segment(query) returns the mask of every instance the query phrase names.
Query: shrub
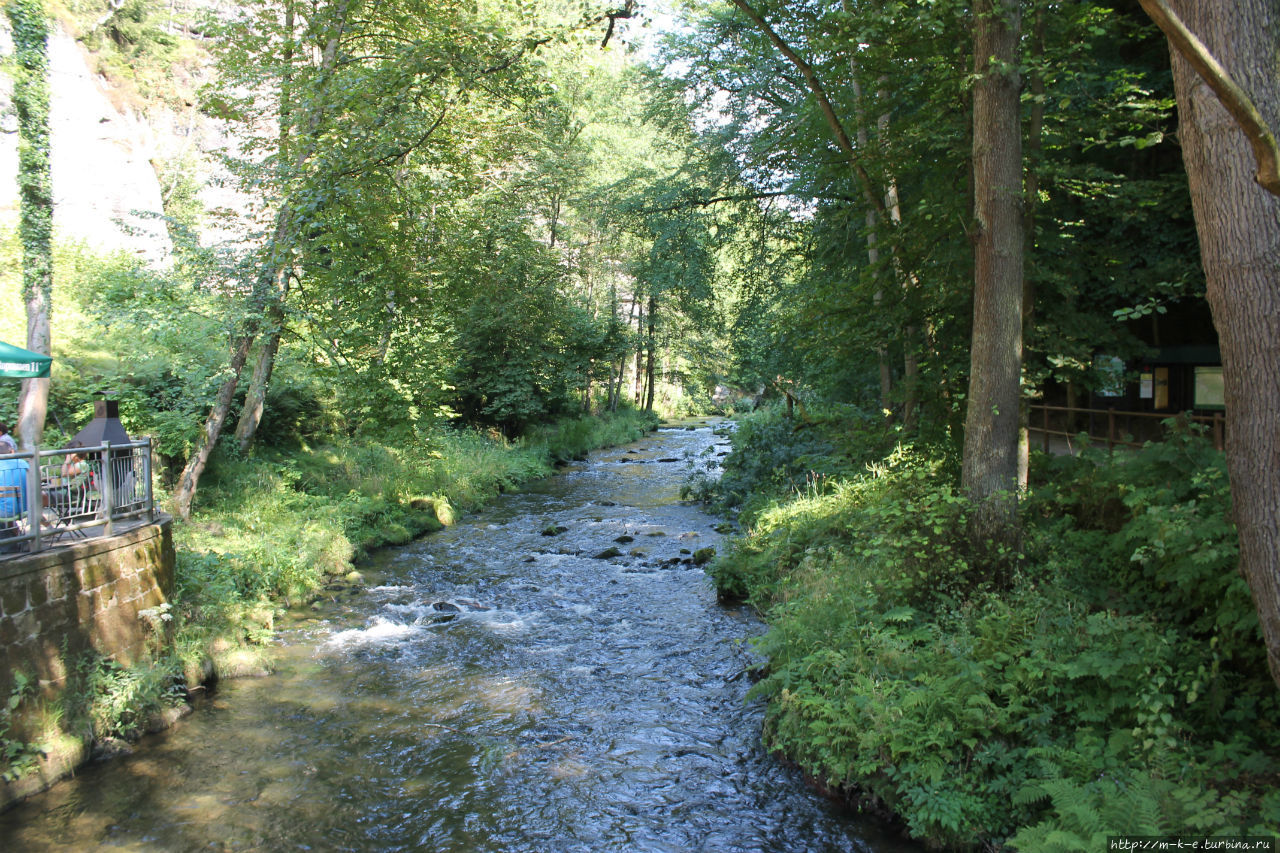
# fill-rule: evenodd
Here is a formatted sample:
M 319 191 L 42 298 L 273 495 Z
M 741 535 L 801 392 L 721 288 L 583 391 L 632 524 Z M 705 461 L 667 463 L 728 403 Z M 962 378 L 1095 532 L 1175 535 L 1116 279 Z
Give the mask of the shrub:
M 828 481 L 787 502 L 773 504 L 758 513 L 750 537 L 734 541 L 728 556 L 712 566 L 713 577 L 726 597 L 745 597 L 762 607 L 778 595 L 778 584 L 788 581 L 787 569 L 793 566 L 802 572 L 833 559 L 842 566 L 856 566 L 855 577 L 845 579 L 895 606 L 900 604 L 931 608 L 988 584 L 969 558 L 964 534 L 967 506 L 938 463 L 914 448 L 899 446 L 881 463 L 869 466 L 867 472 L 853 479 Z
M 879 458 L 893 446 L 894 435 L 882 421 L 847 406 L 824 405 L 811 407 L 802 418 L 788 417 L 781 406 L 772 406 L 738 418 L 733 435 L 733 452 L 724 460 L 720 476 L 712 478 L 697 472 L 683 490 L 684 496 L 710 503 L 720 512 L 738 512 L 747 523 L 772 503 L 826 488 L 827 483 L 856 475 L 866 463 Z
M 1011 574 L 997 576 L 971 551 L 965 537 L 966 502 L 956 491 L 943 454 L 901 447 L 862 474 L 769 503 L 711 570 L 723 594 L 744 597 L 766 614 L 771 627 L 758 644 L 768 661 L 754 693 L 767 699 L 765 742 L 850 799 L 895 811 L 913 835 L 940 847 L 1013 846 L 1025 850 L 1092 850 L 1106 834 L 1266 833 L 1280 811 L 1280 707 L 1263 659 L 1249 596 L 1234 572 L 1234 532 L 1227 521 L 1228 499 L 1220 455 L 1192 435 L 1131 454 L 1037 461 L 1037 492 L 1025 503 L 1027 552 Z

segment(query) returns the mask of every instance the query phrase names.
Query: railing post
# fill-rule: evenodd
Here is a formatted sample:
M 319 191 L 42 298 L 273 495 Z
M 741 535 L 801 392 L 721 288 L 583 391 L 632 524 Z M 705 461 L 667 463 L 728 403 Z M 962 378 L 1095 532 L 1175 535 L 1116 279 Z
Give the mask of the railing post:
M 1043 431 L 1042 429 L 1043 452 L 1048 453 L 1050 449 L 1050 438 L 1049 434 L 1050 418 L 1049 409 L 1046 404 L 1042 409 L 1042 413 Z
M 144 439 L 142 471 L 143 475 L 145 502 L 145 518 L 148 523 L 153 523 L 155 519 L 154 514 L 152 472 L 151 468 L 152 460 L 152 454 L 151 440 L 149 436 Z
M 1115 442 L 1115 407 L 1109 407 L 1107 417 L 1107 440 L 1108 450 L 1113 450 Z
M 41 550 L 41 539 L 40 532 L 44 505 L 43 492 L 39 467 L 39 445 L 32 445 L 32 451 L 33 455 L 28 469 L 26 489 L 28 528 L 32 535 L 30 550 L 33 554 Z
M 1224 432 L 1225 420 L 1222 412 L 1215 412 L 1213 418 L 1213 427 L 1214 445 L 1216 450 L 1221 451 L 1225 450 L 1225 441 Z
M 111 447 L 110 442 L 104 442 L 104 448 L 102 452 L 102 481 L 100 485 L 100 491 L 104 516 L 104 536 L 114 536 L 113 521 L 115 502 L 114 473 L 111 468 Z

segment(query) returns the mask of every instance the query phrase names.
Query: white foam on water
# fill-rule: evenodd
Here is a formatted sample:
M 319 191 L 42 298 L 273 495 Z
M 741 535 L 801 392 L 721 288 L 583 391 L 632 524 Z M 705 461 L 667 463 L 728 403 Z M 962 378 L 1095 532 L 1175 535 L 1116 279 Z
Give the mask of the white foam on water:
M 468 614 L 471 619 L 495 633 L 506 635 L 516 635 L 525 633 L 541 614 L 535 613 L 520 615 L 508 611 L 493 610 L 482 612 L 475 612 Z
M 408 604 L 400 604 L 392 603 L 384 605 L 384 610 L 411 623 L 417 623 L 425 617 L 430 610 L 429 605 L 422 602 L 415 602 Z
M 374 616 L 367 627 L 337 632 L 323 644 L 327 647 L 341 648 L 362 645 L 384 644 L 421 633 L 422 627 L 415 625 L 392 621 L 380 616 Z

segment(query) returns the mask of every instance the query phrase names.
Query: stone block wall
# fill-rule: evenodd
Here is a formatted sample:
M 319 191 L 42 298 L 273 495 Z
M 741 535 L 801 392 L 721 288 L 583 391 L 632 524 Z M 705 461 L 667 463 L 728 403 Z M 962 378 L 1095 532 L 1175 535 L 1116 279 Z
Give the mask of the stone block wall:
M 10 695 L 15 670 L 38 679 L 43 693 L 57 692 L 65 683 L 69 669 L 90 648 L 127 666 L 144 656 L 152 627 L 138 612 L 168 602 L 174 589 L 174 552 L 171 534 L 172 519 L 163 515 L 155 523 L 144 524 L 107 539 L 88 540 L 29 555 L 20 555 L 0 560 L 0 701 Z

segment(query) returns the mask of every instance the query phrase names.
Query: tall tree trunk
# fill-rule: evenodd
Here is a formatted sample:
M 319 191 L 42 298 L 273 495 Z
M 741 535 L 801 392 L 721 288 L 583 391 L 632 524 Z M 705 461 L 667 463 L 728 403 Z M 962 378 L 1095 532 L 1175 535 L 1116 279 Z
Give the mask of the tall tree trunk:
M 973 157 L 975 184 L 974 230 L 976 235 L 974 309 L 969 392 L 967 403 L 961 484 L 974 501 L 968 532 L 975 543 L 993 542 L 1016 547 L 1019 538 L 1016 495 L 1021 361 L 1022 357 L 1023 229 L 1021 132 L 1017 49 L 1020 25 L 1019 0 L 979 0 L 975 5 L 975 61 Z
M 235 434 L 235 439 L 242 454 L 248 454 L 265 409 L 265 402 L 283 327 L 283 303 L 287 296 L 290 274 L 282 263 L 274 274 L 274 296 L 268 305 L 266 322 L 267 336 L 260 349 Z M 286 0 L 283 43 L 281 53 L 283 70 L 280 85 L 278 115 L 278 161 L 283 164 L 291 162 L 290 155 L 293 115 L 293 67 L 295 48 L 296 4 L 291 0 Z
M 1038 202 L 1040 169 L 1043 147 L 1043 129 L 1046 86 L 1043 68 L 1048 12 L 1043 4 L 1036 9 L 1030 44 L 1032 54 L 1027 65 L 1032 69 L 1028 87 L 1032 95 L 1027 135 L 1027 152 L 1024 183 L 1025 201 L 1023 230 L 1025 258 L 1033 257 L 1035 241 L 1035 214 Z M 1018 485 L 1021 491 L 1025 491 L 1029 484 L 1030 444 L 1030 399 L 1024 395 L 1020 397 L 1019 414 Z M 1022 317 L 1023 339 L 1031 329 L 1034 321 L 1035 293 L 1034 283 L 1030 276 L 1024 276 Z
M 1255 165 L 1248 140 L 1206 82 L 1176 49 L 1172 61 L 1184 162 L 1188 175 L 1210 305 L 1221 348 L 1227 418 L 1226 451 L 1234 518 L 1239 534 L 1241 572 L 1253 592 L 1272 676 L 1280 686 L 1280 262 L 1280 200 L 1255 183 Z M 1275 46 L 1280 43 L 1280 3 L 1275 0 L 1238 0 L 1224 5 L 1181 0 L 1173 5 L 1185 23 L 1253 101 L 1268 127 L 1280 128 L 1280 75 Z
M 644 347 L 643 343 L 638 343 L 636 348 L 634 366 L 634 382 L 633 395 L 634 403 L 637 408 L 641 407 L 643 396 L 643 359 Z M 644 318 L 644 306 L 639 304 L 638 295 L 636 301 L 638 309 L 636 332 L 638 341 L 643 328 Z
M 626 363 L 626 357 L 624 356 L 619 359 L 615 382 L 611 383 L 610 400 L 609 409 L 611 413 L 616 413 L 620 402 L 621 388 L 624 380 Z
M 655 292 L 651 292 L 648 305 L 647 338 L 646 394 L 644 410 L 649 412 L 653 411 L 655 395 L 656 322 L 657 298 Z
M 198 483 L 220 434 L 233 400 L 240 377 L 254 340 L 254 334 L 242 334 L 235 342 L 228 370 L 230 375 L 220 388 L 197 443 L 180 476 L 174 496 L 175 510 L 182 519 L 189 519 Z
M 628 355 L 624 354 L 619 357 L 616 381 L 611 383 L 611 394 L 610 411 L 616 413 L 621 397 L 621 390 L 623 386 Z M 633 296 L 624 325 L 629 332 L 632 320 L 634 316 L 638 300 Z M 614 300 L 616 304 L 616 283 Z
M 893 385 L 888 346 L 883 340 L 878 340 L 876 346 L 879 374 L 879 405 L 888 422 L 892 422 Z M 878 280 L 883 278 L 883 272 L 880 267 L 880 257 L 878 243 L 879 214 L 875 206 L 868 205 L 865 215 L 868 267 L 874 277 Z M 851 78 L 851 85 L 855 100 L 856 139 L 858 150 L 866 151 L 870 143 L 866 122 L 865 111 L 862 105 L 862 90 L 855 73 Z M 884 287 L 877 282 L 873 295 L 873 303 L 878 313 L 884 297 Z M 845 10 L 849 11 L 849 1 L 845 0 Z
M 221 433 L 232 404 L 237 386 L 254 341 L 258 335 L 274 295 L 278 295 L 282 275 L 286 283 L 293 247 L 297 244 L 300 225 L 288 199 L 284 199 L 277 211 L 271 241 L 265 254 L 263 267 L 256 278 L 240 334 L 233 344 L 228 377 L 216 397 L 196 446 L 180 476 L 178 488 L 174 495 L 175 509 L 182 518 L 189 518 L 198 482 Z M 325 93 L 336 65 L 339 44 L 346 29 L 348 12 L 359 0 L 337 0 L 320 60 L 318 90 L 322 95 L 312 100 L 296 141 L 287 130 L 281 132 L 281 144 L 292 153 L 294 172 L 299 172 L 314 152 L 318 141 L 318 132 L 328 111 Z
M 919 329 L 914 323 L 908 322 L 903 327 L 903 375 L 901 384 L 904 391 L 902 414 L 904 431 L 908 434 L 914 434 L 917 428 L 920 392 L 918 359 L 919 341 Z M 896 229 L 902 225 L 901 208 L 895 176 L 890 173 L 887 177 L 885 205 L 890 221 Z M 906 271 L 894 250 L 893 263 L 904 294 L 904 301 L 908 306 L 915 302 L 914 291 L 918 285 L 915 275 Z M 882 134 L 887 132 L 889 116 L 885 113 L 878 121 Z
M 10 0 L 5 10 L 13 31 L 14 49 L 18 72 L 15 76 L 12 100 L 18 117 L 19 147 L 20 240 L 22 245 L 22 291 L 27 323 L 26 349 L 45 355 L 51 355 L 50 313 L 52 297 L 52 263 L 51 240 L 53 206 L 51 188 L 49 105 L 48 19 L 42 0 Z M 23 380 L 20 393 L 18 432 L 22 447 L 33 448 L 41 438 L 47 414 L 49 378 Z
M 249 384 L 235 433 L 235 438 L 241 454 L 248 454 L 265 410 L 265 401 L 283 329 L 283 294 L 271 301 L 266 313 L 265 337 L 259 350 L 258 358 Z

